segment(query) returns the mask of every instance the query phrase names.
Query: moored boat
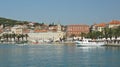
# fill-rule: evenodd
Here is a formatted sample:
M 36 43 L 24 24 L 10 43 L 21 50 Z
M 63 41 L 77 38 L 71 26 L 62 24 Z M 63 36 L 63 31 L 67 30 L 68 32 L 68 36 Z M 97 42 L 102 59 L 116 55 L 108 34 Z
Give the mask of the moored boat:
M 84 39 L 80 41 L 75 41 L 75 44 L 78 46 L 101 46 L 105 45 L 105 42 L 103 41 L 93 41 L 88 39 Z

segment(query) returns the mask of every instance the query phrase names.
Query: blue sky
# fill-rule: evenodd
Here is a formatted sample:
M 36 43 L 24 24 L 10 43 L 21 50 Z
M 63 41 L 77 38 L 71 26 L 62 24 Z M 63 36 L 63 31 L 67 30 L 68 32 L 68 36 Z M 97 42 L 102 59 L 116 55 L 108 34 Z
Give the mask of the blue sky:
M 120 0 L 0 0 L 0 17 L 3 17 L 13 19 L 25 21 L 39 22 L 43 22 L 48 24 L 53 22 L 63 24 L 86 24 L 90 25 L 95 23 L 108 22 L 112 20 L 120 20 Z

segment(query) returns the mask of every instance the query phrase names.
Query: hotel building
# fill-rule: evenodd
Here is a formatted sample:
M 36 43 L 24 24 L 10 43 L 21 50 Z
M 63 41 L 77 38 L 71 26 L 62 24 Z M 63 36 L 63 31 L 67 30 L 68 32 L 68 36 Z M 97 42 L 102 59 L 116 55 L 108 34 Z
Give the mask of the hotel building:
M 87 25 L 81 25 L 78 24 L 74 25 L 67 25 L 67 31 L 66 29 L 67 35 L 67 37 L 69 37 L 73 35 L 76 36 L 80 36 L 81 33 L 88 33 L 89 31 L 89 26 Z

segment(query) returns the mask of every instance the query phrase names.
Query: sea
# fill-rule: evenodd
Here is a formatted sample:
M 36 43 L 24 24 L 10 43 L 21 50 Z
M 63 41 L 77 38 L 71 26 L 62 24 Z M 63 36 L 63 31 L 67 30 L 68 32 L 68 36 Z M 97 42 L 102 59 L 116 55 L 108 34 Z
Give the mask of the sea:
M 34 45 L 23 45 L 7 44 L 0 44 L 0 67 L 120 67 L 120 47 L 100 46 L 102 47 L 81 47 L 74 45 L 59 44 L 59 45 L 48 44 Z

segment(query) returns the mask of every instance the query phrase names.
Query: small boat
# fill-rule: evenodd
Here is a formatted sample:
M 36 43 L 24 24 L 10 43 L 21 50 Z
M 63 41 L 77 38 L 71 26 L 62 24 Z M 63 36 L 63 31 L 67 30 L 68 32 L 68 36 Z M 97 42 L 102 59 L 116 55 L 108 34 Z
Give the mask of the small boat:
M 88 39 L 84 39 L 80 41 L 75 41 L 75 44 L 78 46 L 101 46 L 105 45 L 105 42 L 103 41 L 93 41 Z
M 22 43 L 24 44 L 14 44 L 18 46 L 24 46 L 29 44 L 25 43 Z

